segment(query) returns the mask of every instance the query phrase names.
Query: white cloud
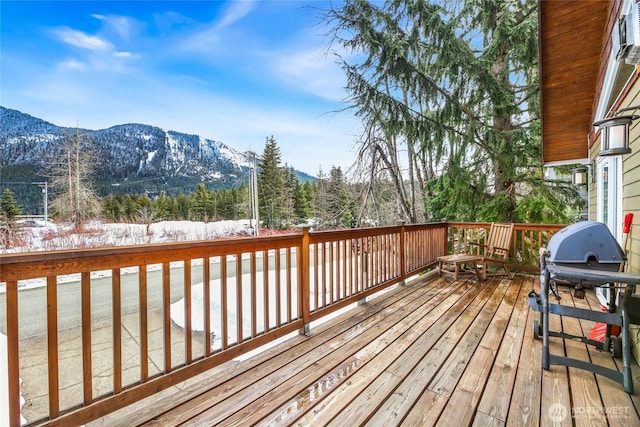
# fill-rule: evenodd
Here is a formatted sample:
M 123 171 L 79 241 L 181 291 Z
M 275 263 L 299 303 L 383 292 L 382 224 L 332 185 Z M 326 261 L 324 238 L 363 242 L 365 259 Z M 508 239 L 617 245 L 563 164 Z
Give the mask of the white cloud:
M 253 0 L 241 0 L 239 1 L 232 1 L 227 3 L 228 7 L 227 7 L 223 16 L 215 25 L 216 29 L 221 29 L 231 25 L 243 18 L 253 11 L 256 7 L 256 2 Z
M 343 72 L 335 62 L 332 56 L 327 56 L 322 48 L 307 48 L 307 49 L 288 54 L 281 54 L 274 58 L 273 69 L 274 76 L 286 82 L 286 84 L 324 99 L 335 101 L 340 101 L 344 99 L 346 94 L 343 88 L 346 84 L 346 78 Z
M 129 40 L 139 25 L 137 21 L 131 18 L 123 16 L 111 15 L 106 16 L 98 14 L 91 15 L 91 16 L 103 22 L 105 27 L 119 36 L 122 40 Z
M 53 30 L 53 34 L 65 43 L 85 49 L 103 51 L 112 49 L 112 44 L 98 37 L 89 35 L 79 31 L 68 28 L 63 28 L 61 29 Z
M 234 24 L 250 14 L 257 6 L 256 2 L 252 0 L 237 0 L 227 2 L 220 17 L 212 23 L 202 25 L 190 35 L 183 34 L 183 39 L 175 45 L 178 50 L 191 51 L 212 54 L 221 49 L 234 46 L 234 44 L 238 42 L 237 38 L 240 34 L 228 35 L 229 28 Z
M 59 71 L 85 71 L 89 68 L 87 64 L 77 60 L 73 59 L 68 59 L 60 63 L 59 63 L 57 67 Z
M 179 50 L 209 53 L 217 47 L 221 46 L 221 38 L 215 28 L 209 27 L 190 36 L 191 37 L 186 37 L 181 41 L 177 43 L 176 48 Z

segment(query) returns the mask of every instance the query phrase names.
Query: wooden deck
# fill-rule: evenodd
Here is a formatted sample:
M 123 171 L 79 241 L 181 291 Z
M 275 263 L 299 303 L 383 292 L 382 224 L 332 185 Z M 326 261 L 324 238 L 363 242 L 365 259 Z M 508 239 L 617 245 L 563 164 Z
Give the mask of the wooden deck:
M 396 288 L 321 325 L 312 327 L 312 337 L 298 336 L 242 362 L 234 361 L 216 368 L 206 377 L 164 398 L 143 402 L 133 415 L 112 414 L 106 423 L 113 425 L 175 426 L 248 425 L 333 425 L 337 426 L 440 425 L 552 425 L 554 420 L 559 425 L 640 425 L 640 371 L 634 363 L 635 395 L 627 395 L 620 384 L 583 370 L 554 366 L 547 372 L 541 368 L 541 341 L 533 339 L 532 321 L 540 316 L 529 308 L 526 296 L 533 289 L 539 290 L 538 277 L 518 275 L 512 280 L 497 278 L 480 282 L 474 277 L 464 276 L 459 279 L 430 277 Z M 552 339 L 551 351 L 613 367 L 622 361 L 579 342 Z M 551 329 L 587 334 L 593 326 L 592 322 L 551 316 Z M 561 288 L 562 303 L 598 307 L 594 295 L 588 293 L 586 299 L 573 299 L 568 288 Z

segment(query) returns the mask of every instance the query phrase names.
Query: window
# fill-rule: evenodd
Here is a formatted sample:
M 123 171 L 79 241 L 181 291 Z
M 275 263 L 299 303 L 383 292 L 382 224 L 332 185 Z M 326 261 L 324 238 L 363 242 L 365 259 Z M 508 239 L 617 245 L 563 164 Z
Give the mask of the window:
M 621 159 L 618 155 L 614 157 L 603 157 L 598 159 L 597 168 L 597 221 L 607 224 L 613 235 L 620 241 L 622 237 L 622 174 Z
M 622 242 L 622 163 L 620 155 L 613 157 L 602 157 L 597 160 L 597 221 L 607 224 L 609 229 L 618 242 Z M 601 305 L 607 308 L 609 299 L 609 290 L 604 288 L 598 287 L 596 290 L 596 295 Z

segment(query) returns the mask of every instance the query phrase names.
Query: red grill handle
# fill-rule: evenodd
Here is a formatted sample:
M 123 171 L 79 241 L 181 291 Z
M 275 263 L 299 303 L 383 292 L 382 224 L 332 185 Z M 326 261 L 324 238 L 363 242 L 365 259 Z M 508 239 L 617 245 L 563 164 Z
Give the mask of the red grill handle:
M 624 218 L 624 222 L 623 231 L 624 234 L 628 234 L 630 231 L 631 226 L 633 219 L 633 213 L 627 213 Z

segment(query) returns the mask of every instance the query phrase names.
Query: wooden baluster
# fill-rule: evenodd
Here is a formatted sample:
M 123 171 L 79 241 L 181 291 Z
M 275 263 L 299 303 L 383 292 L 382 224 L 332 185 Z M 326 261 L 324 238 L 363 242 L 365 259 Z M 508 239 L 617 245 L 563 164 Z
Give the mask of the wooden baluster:
M 252 251 L 250 255 L 250 259 L 251 291 L 250 293 L 251 297 L 251 337 L 254 338 L 257 336 L 257 283 L 256 255 L 256 251 Z
M 147 268 L 144 264 L 139 267 L 139 311 L 140 347 L 140 359 L 141 363 L 140 370 L 140 382 L 145 382 L 149 379 L 148 364 L 149 351 L 148 344 L 148 309 Z
M 211 348 L 212 344 L 211 335 L 211 309 L 210 274 L 210 258 L 206 256 L 203 260 L 203 308 L 202 306 L 204 317 L 204 335 L 203 339 L 204 343 L 204 357 L 207 357 L 211 355 Z
M 269 320 L 270 314 L 270 309 L 269 276 L 270 278 L 269 269 L 269 251 L 265 250 L 263 253 L 263 291 L 264 299 L 263 297 L 264 311 L 264 333 L 268 332 L 270 329 L 270 324 Z
M 121 282 L 120 269 L 115 267 L 112 271 L 112 288 L 113 324 L 113 389 L 115 395 L 122 391 L 122 329 L 121 304 Z
M 185 320 L 184 337 L 185 335 L 185 363 L 189 364 L 193 361 L 192 352 L 192 300 L 191 296 L 192 292 L 191 285 L 191 260 L 183 260 L 184 274 L 184 288 Z
M 334 242 L 329 242 L 329 262 L 328 267 L 329 273 L 329 280 L 328 284 L 329 288 L 329 301 L 331 305 L 336 302 L 334 291 L 334 284 L 335 286 L 334 279 L 335 268 L 334 261 L 335 263 L 334 256 Z
M 222 254 L 220 262 L 220 275 L 221 297 L 221 309 L 222 341 L 221 345 L 223 350 L 228 349 L 228 293 L 227 286 L 228 282 L 227 275 L 227 256 Z
M 306 226 L 303 230 L 300 250 L 297 251 L 298 281 L 298 286 L 299 304 L 302 315 L 303 323 L 303 328 L 302 333 L 306 335 L 310 335 L 310 320 L 311 306 L 310 285 L 309 281 L 310 277 L 309 264 L 309 251 L 310 229 Z
M 91 289 L 90 272 L 83 272 L 81 275 L 81 297 L 82 337 L 83 380 L 83 400 L 85 405 L 89 404 L 93 401 L 92 378 L 92 333 L 91 310 Z
M 9 421 L 11 426 L 20 426 L 20 411 L 21 407 L 20 388 L 19 346 L 19 328 L 18 305 L 18 284 L 17 280 L 8 280 L 6 283 L 6 296 L 7 336 L 8 387 L 9 413 Z
M 276 325 L 278 327 L 280 327 L 282 323 L 281 318 L 282 320 L 281 293 L 281 268 L 280 249 L 276 249 L 275 254 L 275 260 L 276 282 L 275 284 L 276 288 L 276 297 L 277 301 L 276 306 L 276 318 L 277 316 Z
M 292 281 L 291 258 L 292 260 L 291 253 L 291 249 L 289 246 L 286 250 L 286 276 L 287 298 L 287 312 L 288 314 L 287 323 L 291 323 L 292 319 L 292 303 L 293 305 L 292 296 Z
M 164 353 L 164 372 L 168 373 L 172 370 L 171 353 L 171 330 L 170 307 L 171 302 L 170 297 L 170 262 L 164 262 L 163 265 L 162 296 L 163 310 L 163 331 Z
M 236 308 L 237 344 L 243 343 L 243 318 L 242 283 L 242 254 L 237 252 L 236 257 Z
M 49 414 L 50 418 L 56 418 L 60 415 L 59 384 L 58 344 L 57 295 L 57 276 L 51 276 L 47 278 L 46 290 L 47 298 L 47 334 L 48 356 L 48 368 Z

